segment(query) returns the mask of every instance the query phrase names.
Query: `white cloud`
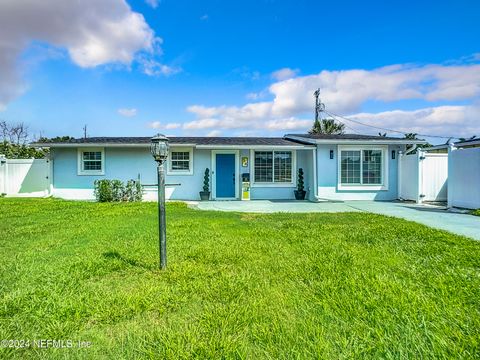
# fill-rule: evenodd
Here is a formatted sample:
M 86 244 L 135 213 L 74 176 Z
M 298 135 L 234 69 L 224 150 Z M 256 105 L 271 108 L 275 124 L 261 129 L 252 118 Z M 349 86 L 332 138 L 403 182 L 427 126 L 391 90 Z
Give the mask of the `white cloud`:
M 299 69 L 283 68 L 276 71 L 271 74 L 272 78 L 278 81 L 281 81 L 289 79 L 294 77 L 299 73 Z
M 178 67 L 175 67 L 163 64 L 151 58 L 140 58 L 139 61 L 145 74 L 151 76 L 169 76 L 178 73 L 182 71 L 182 69 Z
M 480 96 L 480 65 L 476 64 L 451 66 L 437 65 L 418 66 L 408 65 L 395 65 L 369 70 L 323 71 L 316 75 L 304 76 L 274 83 L 268 88 L 274 96 L 274 100 L 272 104 L 272 112 L 278 116 L 290 116 L 301 112 L 312 111 L 312 95 L 315 89 L 321 88 L 321 97 L 327 108 L 334 112 L 345 113 L 350 113 L 360 110 L 361 106 L 367 101 L 391 102 L 409 99 L 419 99 L 427 101 L 447 101 L 471 99 Z
M 412 132 L 415 133 L 441 136 L 466 137 L 480 133 L 480 105 L 473 105 L 429 107 L 410 111 L 400 110 L 387 111 L 378 113 L 360 113 L 346 117 L 361 122 L 374 126 L 397 130 L 408 133 Z M 343 120 L 345 124 L 361 133 L 375 133 L 379 131 L 349 121 Z M 399 135 L 392 132 L 388 135 Z
M 133 117 L 137 115 L 137 109 L 133 108 L 121 108 L 117 110 L 118 114 L 125 117 Z
M 159 0 L 145 0 L 145 4 L 146 2 L 150 7 L 154 8 L 154 9 L 158 7 L 160 2 Z
M 313 116 L 314 90 L 321 87 L 321 100 L 326 104 L 327 110 L 339 114 L 352 114 L 359 113 L 366 102 L 394 103 L 391 107 L 395 108 L 397 102 L 403 100 L 419 100 L 425 104 L 422 109 L 413 111 L 394 110 L 375 114 L 356 114 L 362 121 L 376 125 L 385 124 L 392 128 L 408 132 L 418 132 L 447 135 L 466 135 L 480 133 L 478 126 L 480 113 L 478 105 L 451 106 L 430 106 L 430 102 L 469 101 L 475 104 L 480 103 L 480 64 L 469 63 L 461 65 L 427 65 L 421 66 L 408 64 L 388 66 L 370 70 L 323 71 L 315 75 L 301 76 L 273 83 L 267 90 L 273 97 L 273 101 L 254 102 L 239 106 L 228 106 L 224 105 L 209 107 L 198 105 L 189 106 L 186 110 L 195 115 L 196 119 L 184 124 L 183 129 L 234 129 L 238 130 L 261 129 L 269 131 L 292 130 L 304 131 L 311 126 Z M 362 132 L 375 133 L 379 131 L 363 127 Z M 250 94 L 249 99 L 256 100 L 260 97 L 256 94 Z M 304 115 L 311 112 L 311 116 Z
M 153 122 L 147 123 L 147 125 L 149 128 L 156 129 L 160 129 L 162 125 L 161 122 L 157 121 L 155 121 Z
M 147 124 L 147 125 L 149 128 L 158 129 L 163 129 L 170 130 L 177 129 L 182 127 L 182 124 L 180 123 L 170 123 L 164 124 L 159 121 L 155 121 Z
M 211 137 L 217 137 L 221 135 L 221 131 L 217 130 L 213 130 L 209 132 L 208 132 L 206 136 Z
M 165 129 L 171 130 L 172 129 L 177 129 L 181 127 L 183 125 L 179 123 L 168 123 L 165 125 Z
M 153 55 L 156 50 L 156 39 L 153 31 L 148 25 L 142 15 L 133 11 L 125 0 L 80 1 L 70 0 L 26 0 L 22 1 L 12 0 L 2 0 L 0 4 L 0 106 L 5 105 L 25 90 L 18 61 L 19 55 L 34 41 L 47 43 L 55 47 L 65 49 L 74 63 L 82 68 L 89 68 L 104 64 L 121 64 L 127 66 L 131 64 L 137 52 L 142 51 Z
M 205 14 L 201 16 L 200 19 L 200 20 L 204 21 L 208 20 L 209 17 L 208 14 Z

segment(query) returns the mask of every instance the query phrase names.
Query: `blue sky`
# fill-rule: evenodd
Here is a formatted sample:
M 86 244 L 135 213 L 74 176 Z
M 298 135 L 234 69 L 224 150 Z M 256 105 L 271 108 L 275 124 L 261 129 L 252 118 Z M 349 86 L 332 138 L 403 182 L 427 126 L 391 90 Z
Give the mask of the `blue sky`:
M 0 5 L 0 23 L 11 41 L 19 38 L 10 56 L 0 55 L 0 87 L 1 119 L 13 122 L 25 121 L 34 134 L 81 136 L 83 124 L 87 124 L 89 136 L 149 136 L 158 131 L 173 135 L 253 135 L 272 136 L 307 130 L 313 118 L 313 89 L 321 87 L 327 110 L 375 126 L 427 134 L 451 136 L 480 136 L 480 3 L 472 0 L 450 1 L 229 1 L 139 0 L 135 1 L 109 0 L 81 4 L 48 0 L 29 8 L 12 0 Z M 377 130 L 346 121 L 351 131 L 377 134 Z M 39 13 L 33 25 L 26 25 L 24 20 Z M 52 16 L 68 20 L 52 26 Z

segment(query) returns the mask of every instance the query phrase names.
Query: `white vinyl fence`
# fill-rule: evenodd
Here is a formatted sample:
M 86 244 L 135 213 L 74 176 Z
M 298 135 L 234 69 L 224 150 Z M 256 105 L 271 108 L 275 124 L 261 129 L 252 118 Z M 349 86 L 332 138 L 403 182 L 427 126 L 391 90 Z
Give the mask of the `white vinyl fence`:
M 51 168 L 50 160 L 46 159 L 6 159 L 0 156 L 0 194 L 6 194 L 6 196 L 42 197 L 47 196 L 51 193 Z
M 399 158 L 398 181 L 398 193 L 400 199 L 408 200 L 412 200 L 420 203 L 424 201 L 447 201 L 447 197 L 448 187 L 447 183 L 448 175 L 448 154 L 436 154 L 417 151 L 417 153 L 406 155 L 401 154 Z
M 480 209 L 480 148 L 470 148 L 456 149 L 454 148 L 449 150 L 449 157 L 448 204 L 449 207 L 459 207 L 473 209 Z

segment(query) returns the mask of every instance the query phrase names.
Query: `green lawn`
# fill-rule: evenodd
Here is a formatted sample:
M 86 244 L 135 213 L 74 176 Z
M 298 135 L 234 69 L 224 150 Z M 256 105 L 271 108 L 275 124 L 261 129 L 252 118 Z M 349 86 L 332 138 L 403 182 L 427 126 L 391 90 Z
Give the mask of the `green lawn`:
M 182 204 L 169 204 L 167 208 L 169 265 L 166 272 L 158 271 L 157 209 L 155 203 L 104 204 L 43 199 L 0 199 L 0 339 L 47 339 L 92 341 L 88 349 L 0 349 L 0 357 L 90 358 L 96 355 L 111 359 L 156 358 L 285 358 L 412 358 L 475 358 L 480 356 L 480 243 L 404 220 L 360 213 L 326 214 L 283 214 L 261 215 L 195 211 Z

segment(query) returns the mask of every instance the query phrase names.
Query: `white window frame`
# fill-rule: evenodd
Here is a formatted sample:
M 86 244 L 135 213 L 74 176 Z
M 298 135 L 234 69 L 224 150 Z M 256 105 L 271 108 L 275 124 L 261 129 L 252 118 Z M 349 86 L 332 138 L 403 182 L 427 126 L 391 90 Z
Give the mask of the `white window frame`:
M 296 150 L 292 149 L 285 149 L 260 148 L 256 149 L 250 149 L 250 177 L 251 187 L 280 187 L 295 188 L 296 186 L 297 177 L 296 156 Z M 255 151 L 262 152 L 279 152 L 290 151 L 292 154 L 292 182 L 255 182 Z M 272 166 L 272 171 L 274 175 L 274 169 Z M 273 167 L 274 165 L 274 158 L 273 160 Z
M 77 174 L 81 176 L 100 176 L 105 175 L 105 148 L 101 147 L 87 147 L 83 148 L 77 148 Z M 101 152 L 101 170 L 83 170 L 83 152 Z
M 170 147 L 170 149 L 167 160 L 167 175 L 193 175 L 193 166 L 194 162 L 193 147 Z M 189 154 L 189 169 L 188 171 L 184 170 L 173 170 L 172 167 L 172 163 L 171 156 L 173 152 L 188 152 Z
M 337 151 L 337 186 L 338 190 L 349 190 L 353 191 L 357 190 L 362 191 L 369 190 L 373 191 L 388 190 L 389 169 L 388 145 L 339 145 Z M 363 181 L 363 150 L 374 150 L 381 151 L 382 155 L 382 184 L 341 184 L 341 151 L 360 151 L 361 155 L 360 164 L 360 181 Z

